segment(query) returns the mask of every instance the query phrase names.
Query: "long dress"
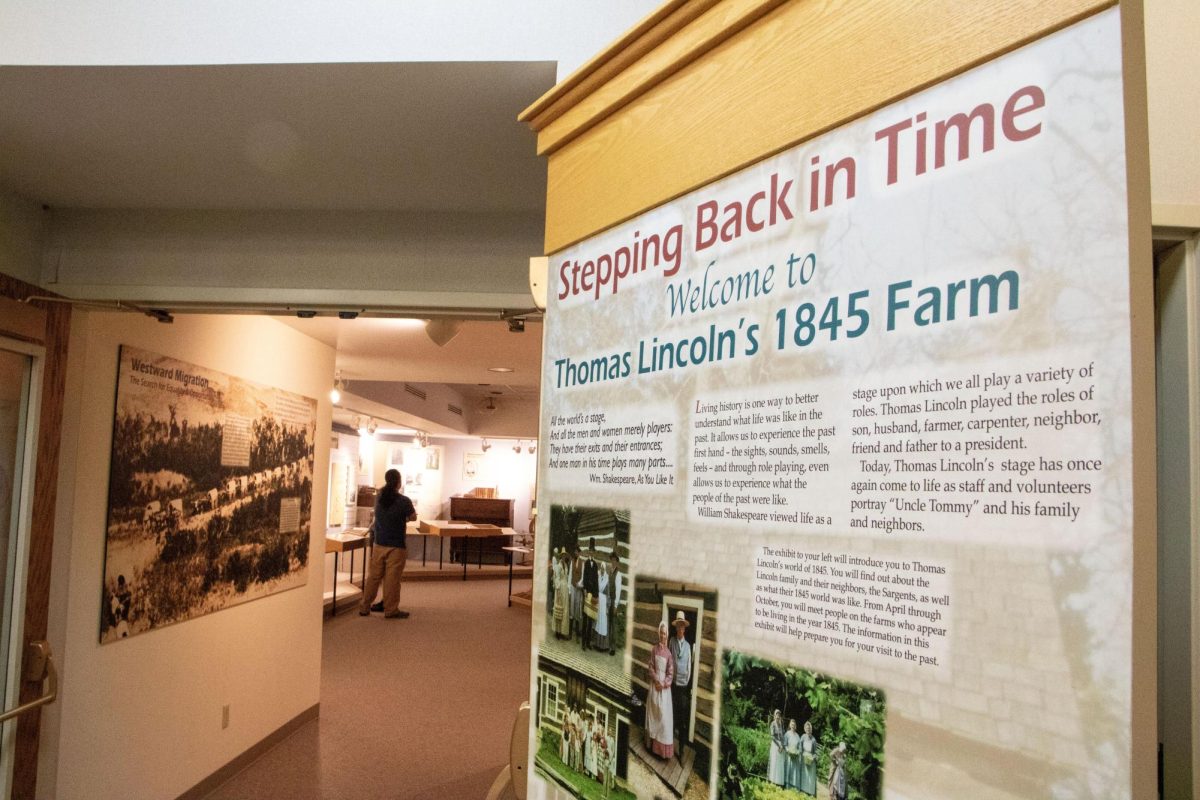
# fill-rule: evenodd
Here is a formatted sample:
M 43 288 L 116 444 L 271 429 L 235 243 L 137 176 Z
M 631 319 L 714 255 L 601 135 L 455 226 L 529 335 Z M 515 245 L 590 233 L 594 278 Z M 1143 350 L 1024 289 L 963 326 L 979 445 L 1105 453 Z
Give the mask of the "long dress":
M 797 788 L 801 791 L 815 797 L 817 793 L 817 770 L 816 757 L 817 741 L 812 735 L 805 733 L 800 736 L 800 769 Z
M 609 622 L 607 594 L 609 579 L 607 572 L 601 572 L 598 578 L 599 598 L 597 618 L 594 633 L 594 646 L 601 650 L 608 650 L 608 632 Z
M 555 635 L 570 637 L 570 630 L 569 601 L 570 601 L 568 569 L 565 563 L 556 559 L 554 563 L 554 570 L 553 575 L 555 592 L 553 610 L 553 627 Z
M 587 724 L 586 719 L 580 733 L 583 740 L 583 764 L 582 771 L 586 773 L 589 777 L 594 776 L 596 771 L 596 756 L 594 742 L 591 725 Z
M 661 644 L 656 644 L 651 653 L 648 664 L 651 680 L 646 702 L 646 735 L 650 738 L 652 751 L 661 758 L 669 758 L 674 755 L 673 732 L 673 712 L 671 687 L 674 677 L 674 661 L 667 647 Z
M 789 788 L 798 789 L 800 776 L 800 734 L 790 729 L 784 733 L 784 746 L 786 762 L 785 785 Z
M 846 777 L 843 756 L 832 758 L 833 764 L 830 775 L 829 784 L 830 796 L 832 800 L 846 800 L 847 794 Z
M 573 710 L 571 713 L 571 733 L 570 756 L 569 767 L 574 770 L 579 771 L 580 767 L 581 754 L 580 752 L 581 742 L 579 732 L 580 718 Z
M 570 585 L 569 589 L 571 606 L 570 615 L 578 631 L 583 632 L 583 591 L 582 587 L 583 575 L 583 564 L 582 559 L 576 559 L 572 561 L 568 578 Z
M 607 740 L 601 735 L 597 740 L 597 769 L 596 780 L 606 787 L 608 786 L 608 776 L 610 768 L 610 752 L 607 747 Z
M 786 785 L 786 757 L 783 751 L 784 745 L 784 727 L 782 723 L 773 720 L 770 724 L 770 731 L 771 741 L 769 745 L 768 780 L 777 785 L 782 786 Z
M 616 744 L 614 740 L 611 736 L 606 736 L 605 739 L 607 760 L 605 764 L 604 780 L 603 781 L 605 787 L 610 789 L 616 785 L 616 778 L 615 771 L 617 758 L 616 755 Z

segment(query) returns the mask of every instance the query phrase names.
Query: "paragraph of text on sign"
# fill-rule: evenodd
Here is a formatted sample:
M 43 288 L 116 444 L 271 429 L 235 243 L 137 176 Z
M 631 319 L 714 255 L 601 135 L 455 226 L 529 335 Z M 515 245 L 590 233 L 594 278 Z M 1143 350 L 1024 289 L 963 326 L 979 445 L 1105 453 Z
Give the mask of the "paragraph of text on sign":
M 828 647 L 933 668 L 944 666 L 951 602 L 947 569 L 941 565 L 919 560 L 764 546 L 756 558 L 755 579 L 754 626 L 817 647 Z

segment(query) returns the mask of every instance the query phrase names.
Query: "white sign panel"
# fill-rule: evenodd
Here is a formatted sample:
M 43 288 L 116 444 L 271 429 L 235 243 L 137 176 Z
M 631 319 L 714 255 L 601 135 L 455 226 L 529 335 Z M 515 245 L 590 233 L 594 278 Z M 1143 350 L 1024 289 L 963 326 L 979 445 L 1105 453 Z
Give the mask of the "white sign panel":
M 802 797 L 897 798 L 1076 798 L 1129 797 L 1131 466 L 1127 210 L 1118 12 L 1112 9 L 737 173 L 552 256 L 545 344 L 542 513 L 550 529 L 539 537 L 532 796 L 586 796 L 608 783 L 611 796 Z

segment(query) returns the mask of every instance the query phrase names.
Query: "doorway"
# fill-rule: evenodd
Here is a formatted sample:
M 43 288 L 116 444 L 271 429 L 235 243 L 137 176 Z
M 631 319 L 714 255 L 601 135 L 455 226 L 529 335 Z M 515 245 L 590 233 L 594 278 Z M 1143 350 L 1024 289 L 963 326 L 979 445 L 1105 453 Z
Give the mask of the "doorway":
M 4 560 L 0 575 L 0 668 L 3 672 L 3 708 L 18 706 L 21 683 L 23 622 L 25 610 L 25 593 L 34 486 L 36 447 L 44 353 L 43 348 L 0 336 L 0 550 Z M 15 719 L 4 723 L 0 745 L 0 796 L 9 797 L 12 789 L 17 723 Z
M 1158 705 L 1160 796 L 1167 798 L 1196 797 L 1200 792 L 1200 721 L 1197 691 L 1200 687 L 1200 646 L 1195 639 L 1200 623 L 1200 565 L 1196 564 L 1200 551 L 1200 415 L 1200 277 L 1197 272 L 1198 237 L 1168 236 L 1155 242 L 1157 389 L 1158 521 Z

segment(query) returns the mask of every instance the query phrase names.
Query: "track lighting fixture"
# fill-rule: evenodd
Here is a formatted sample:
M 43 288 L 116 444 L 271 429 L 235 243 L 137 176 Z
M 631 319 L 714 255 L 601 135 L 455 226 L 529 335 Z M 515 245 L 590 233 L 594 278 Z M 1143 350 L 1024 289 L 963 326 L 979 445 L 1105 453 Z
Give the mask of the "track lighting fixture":
M 340 370 L 335 373 L 335 382 L 333 387 L 330 392 L 330 400 L 335 405 L 341 401 L 342 394 L 345 390 L 345 385 L 340 376 Z
M 490 450 L 492 446 L 485 437 L 482 441 L 481 449 L 485 453 Z
M 520 455 L 522 448 L 522 443 L 520 439 L 513 446 L 513 450 L 516 454 Z

